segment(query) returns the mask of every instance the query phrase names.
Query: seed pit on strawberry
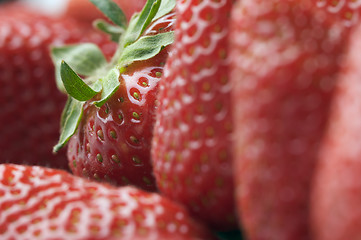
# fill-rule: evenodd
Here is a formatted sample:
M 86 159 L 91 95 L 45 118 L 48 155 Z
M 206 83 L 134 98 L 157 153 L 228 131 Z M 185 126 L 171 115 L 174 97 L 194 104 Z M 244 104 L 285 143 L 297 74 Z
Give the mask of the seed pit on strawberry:
M 141 160 L 138 156 L 133 156 L 132 159 L 133 163 L 134 161 L 134 166 L 142 166 L 143 164 Z
M 98 173 L 94 173 L 93 175 L 93 179 L 98 180 L 96 181 L 101 181 L 101 178 Z M 104 178 L 105 180 L 105 175 Z
M 110 157 L 111 155 L 110 159 L 117 164 L 120 164 L 120 158 L 115 154 L 111 154 Z
M 109 137 L 115 140 L 117 139 L 117 134 L 115 130 L 111 129 L 110 131 L 109 129 Z
M 140 79 L 139 77 L 138 84 L 143 87 L 148 87 L 149 86 L 149 82 L 147 78 L 143 77 L 141 77 Z
M 102 163 L 103 162 L 103 158 L 101 154 L 99 152 L 97 155 L 96 153 L 96 158 L 99 163 Z
M 109 114 L 109 110 L 110 112 L 109 107 L 107 103 L 105 104 L 99 109 L 98 108 L 97 115 L 98 117 L 105 120 L 108 116 Z
M 129 137 L 131 145 L 138 145 L 140 142 L 138 138 L 132 135 L 132 136 Z
M 143 100 L 142 99 L 142 96 L 139 90 L 135 88 L 132 88 L 130 91 L 131 96 L 135 99 L 139 101 Z
M 97 132 L 96 131 L 99 140 L 104 141 L 104 135 L 102 129 L 98 129 Z
M 134 120 L 138 120 L 135 122 L 139 122 L 140 118 L 140 114 L 136 113 L 138 112 L 133 112 L 132 115 Z
M 112 118 L 113 121 L 119 125 L 123 124 L 124 122 L 124 117 L 122 112 L 120 110 L 118 113 L 113 115 Z
M 163 69 L 159 68 L 155 68 L 151 70 L 149 75 L 150 77 L 159 78 L 162 76 Z M 147 80 L 147 78 L 144 79 Z
M 157 70 L 156 75 L 156 77 L 159 78 L 162 76 L 162 72 L 158 72 Z

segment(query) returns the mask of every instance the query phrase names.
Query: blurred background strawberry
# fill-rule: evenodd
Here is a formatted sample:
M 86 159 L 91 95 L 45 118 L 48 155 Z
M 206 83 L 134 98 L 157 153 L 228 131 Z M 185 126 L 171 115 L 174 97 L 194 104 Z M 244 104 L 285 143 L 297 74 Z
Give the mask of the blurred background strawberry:
M 57 168 L 68 169 L 65 151 L 53 156 L 52 147 L 56 144 L 59 134 L 59 119 L 66 98 L 56 89 L 54 67 L 49 54 L 50 46 L 82 42 L 92 42 L 100 46 L 106 56 L 110 58 L 114 51 L 116 44 L 111 42 L 107 36 L 91 28 L 75 18 L 70 17 L 59 11 L 63 9 L 65 11 L 67 7 L 60 7 L 58 1 L 50 1 L 54 4 L 41 4 L 39 0 L 33 1 L 2 1 L 0 8 L 0 100 L 1 107 L 0 116 L 0 149 L 2 156 L 0 162 L 47 166 Z M 55 11 L 51 10 L 53 5 Z
M 91 23 L 95 19 L 100 18 L 104 18 L 104 15 L 97 9 L 94 6 L 89 0 L 69 0 L 66 10 L 65 14 L 72 17 L 76 18 L 85 22 Z M 129 20 L 133 13 L 141 10 L 145 4 L 146 0 L 138 0 L 134 1 L 124 0 L 114 0 L 114 2 L 118 4 L 125 14 Z

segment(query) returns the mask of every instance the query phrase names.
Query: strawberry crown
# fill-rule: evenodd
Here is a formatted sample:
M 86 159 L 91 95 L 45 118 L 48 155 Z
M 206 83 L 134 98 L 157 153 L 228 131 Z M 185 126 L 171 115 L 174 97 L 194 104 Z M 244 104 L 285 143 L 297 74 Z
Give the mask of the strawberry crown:
M 141 36 L 145 29 L 154 21 L 162 17 L 170 12 L 175 8 L 176 0 L 147 0 L 146 4 L 141 12 L 134 14 L 128 24 L 125 15 L 118 5 L 111 0 L 90 0 L 96 7 L 102 11 L 105 15 L 114 25 L 102 20 L 98 20 L 93 23 L 97 28 L 110 35 L 111 39 L 119 44 L 118 49 L 109 64 L 101 50 L 94 44 L 88 43 L 71 45 L 52 48 L 51 54 L 56 70 L 56 82 L 60 91 L 68 94 L 68 98 L 62 114 L 60 125 L 61 131 L 59 142 L 54 146 L 53 151 L 56 152 L 66 145 L 70 138 L 75 134 L 82 117 L 84 104 L 98 94 L 100 95 L 100 99 L 92 102 L 95 106 L 100 107 L 116 92 L 120 85 L 119 78 L 129 65 L 136 61 L 140 61 L 149 59 L 155 56 L 164 48 L 174 42 L 174 31 L 166 32 L 148 36 Z M 79 75 L 87 77 L 83 80 Z

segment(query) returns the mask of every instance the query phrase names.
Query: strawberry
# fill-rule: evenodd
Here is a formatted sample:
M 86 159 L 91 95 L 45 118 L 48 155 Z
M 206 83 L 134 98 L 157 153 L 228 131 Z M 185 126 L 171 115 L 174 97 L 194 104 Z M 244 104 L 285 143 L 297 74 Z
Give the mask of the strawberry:
M 191 218 L 186 210 L 181 206 L 156 193 L 150 193 L 131 187 L 116 188 L 109 185 L 105 185 L 74 176 L 64 171 L 34 166 L 25 166 L 9 164 L 0 164 L 0 238 L 5 240 L 14 239 L 22 239 L 26 240 L 33 239 L 110 239 L 155 239 L 159 240 L 174 239 L 180 240 L 201 239 L 214 239 L 210 232 L 203 226 Z
M 361 188 L 360 181 L 358 180 L 361 169 L 360 158 L 361 154 L 360 141 L 360 137 L 361 127 L 360 123 L 361 95 L 361 87 L 360 82 L 361 74 L 361 70 L 359 66 L 361 49 L 360 39 L 361 33 L 361 27 L 357 26 L 352 34 L 345 61 L 343 61 L 344 68 L 339 78 L 331 111 L 328 130 L 322 144 L 319 163 L 316 171 L 311 205 L 312 215 L 312 224 L 315 240 L 330 240 L 359 239 L 361 235 L 361 229 L 357 226 L 361 219 L 360 205 L 361 193 Z
M 287 240 L 310 239 L 309 224 L 309 207 L 310 189 L 320 143 L 324 133 L 339 66 L 347 39 L 344 35 L 343 27 L 339 24 L 332 25 L 322 19 L 316 10 L 307 1 L 249 0 L 237 1 L 232 11 L 230 40 L 231 56 L 231 81 L 233 85 L 232 97 L 234 126 L 234 161 L 237 204 L 242 224 L 248 239 Z
M 114 46 L 107 38 L 91 29 L 84 29 L 82 25 L 72 19 L 49 17 L 32 11 L 19 3 L 9 3 L 0 6 L 0 102 L 1 106 L 0 117 L 0 140 L 1 162 L 46 166 L 64 169 L 68 169 L 65 151 L 55 157 L 52 153 L 52 146 L 56 143 L 59 130 L 59 117 L 66 98 L 56 90 L 54 69 L 49 52 L 50 46 L 66 43 L 73 43 L 85 41 L 91 41 L 99 45 L 109 54 L 114 51 Z
M 99 25 L 104 30 L 111 33 L 113 39 L 119 40 L 119 49 L 111 62 L 107 63 L 99 50 L 87 44 L 76 47 L 72 46 L 53 50 L 55 61 L 61 65 L 60 70 L 65 89 L 69 94 L 69 99 L 62 118 L 62 132 L 59 143 L 54 149 L 56 151 L 65 145 L 69 139 L 68 154 L 69 163 L 72 171 L 75 175 L 97 180 L 110 182 L 117 185 L 126 185 L 131 184 L 150 191 L 156 190 L 150 157 L 150 150 L 155 114 L 155 103 L 158 86 L 164 63 L 168 55 L 168 46 L 173 40 L 172 26 L 174 21 L 174 13 L 171 12 L 174 7 L 175 1 L 148 1 L 142 12 L 134 16 L 125 30 L 124 15 L 114 2 L 106 1 L 110 6 L 104 9 L 103 1 L 92 0 L 115 23 L 120 26 Z M 87 76 L 83 81 L 74 71 Z M 113 11 L 107 11 L 107 9 L 114 9 L 118 12 L 113 15 Z M 80 52 L 85 58 L 77 58 Z M 69 67 L 71 64 L 75 71 Z M 123 32 L 123 37 L 118 36 Z
M 216 229 L 224 230 L 236 228 L 237 224 L 234 207 L 233 193 L 231 139 L 232 125 L 230 94 L 231 87 L 228 81 L 228 72 L 227 45 L 229 13 L 233 1 L 205 1 L 191 0 L 191 1 L 177 1 L 177 16 L 175 30 L 175 41 L 165 67 L 165 74 L 160 84 L 159 102 L 152 146 L 152 156 L 155 174 L 159 188 L 165 195 L 186 205 L 193 214 L 205 221 L 211 226 Z

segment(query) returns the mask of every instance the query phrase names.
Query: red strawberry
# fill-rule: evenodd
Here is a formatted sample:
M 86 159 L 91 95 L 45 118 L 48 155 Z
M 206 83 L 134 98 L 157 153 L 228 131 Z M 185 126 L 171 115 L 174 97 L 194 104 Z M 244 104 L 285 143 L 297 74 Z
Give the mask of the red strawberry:
M 0 238 L 4 240 L 15 239 L 29 240 L 34 239 L 80 239 L 84 240 L 97 239 L 127 239 L 131 240 L 144 239 L 155 239 L 159 240 L 174 239 L 180 240 L 197 239 L 214 239 L 209 231 L 200 224 L 192 219 L 184 208 L 155 193 L 149 193 L 130 187 L 116 188 L 76 177 L 64 171 L 39 167 L 30 167 L 8 164 L 0 164 Z
M 360 81 L 361 77 L 360 60 L 361 46 L 360 42 L 361 32 L 361 27 L 357 26 L 352 36 L 351 41 L 348 47 L 348 51 L 346 59 L 343 64 L 345 68 L 340 77 L 336 90 L 331 115 L 329 119 L 329 127 L 322 146 L 319 164 L 315 176 L 315 181 L 312 199 L 312 206 L 313 228 L 315 235 L 315 240 L 332 240 L 359 239 L 361 236 L 361 230 L 359 226 L 361 219 L 360 204 L 361 206 L 361 185 L 359 179 L 361 168 L 360 158 L 361 154 L 360 142 L 361 130 L 360 120 L 361 112 L 361 86 Z
M 47 17 L 29 10 L 19 4 L 12 4 L 0 5 L 0 103 L 1 107 L 0 116 L 0 142 L 1 162 L 48 166 L 52 167 L 68 169 L 65 152 L 55 157 L 52 153 L 52 147 L 57 141 L 59 129 L 59 117 L 66 98 L 56 90 L 54 68 L 50 56 L 49 49 L 51 45 L 89 41 L 99 44 L 109 54 L 114 51 L 114 46 L 107 38 L 91 29 L 83 29 L 83 26 L 71 19 Z
M 224 230 L 235 228 L 237 224 L 235 217 L 233 194 L 231 140 L 231 133 L 232 123 L 231 118 L 230 93 L 231 87 L 228 81 L 227 41 L 229 13 L 233 1 L 203 1 L 177 1 L 177 17 L 175 31 L 176 37 L 172 52 L 165 68 L 165 75 L 160 84 L 159 103 L 155 128 L 152 154 L 155 174 L 159 188 L 165 195 L 186 205 L 194 215 L 202 219 L 215 228 Z
M 345 42 L 343 36 L 343 27 L 323 22 L 315 10 L 305 1 L 251 0 L 242 0 L 235 5 L 232 12 L 231 33 L 231 80 L 233 84 L 232 98 L 234 105 L 234 135 L 236 196 L 243 226 L 248 239 L 287 240 L 310 239 L 309 224 L 309 206 L 310 188 L 319 147 L 328 117 L 330 103 L 333 93 L 336 76 L 339 69 L 339 63 Z
M 158 13 L 164 14 L 158 20 L 143 26 L 143 32 L 137 32 L 141 35 L 131 39 L 138 29 L 134 28 L 141 17 L 133 19 L 123 37 L 120 38 L 119 49 L 112 61 L 104 66 L 100 65 L 99 70 L 95 71 L 85 80 L 88 84 L 89 91 L 94 93 L 90 97 L 83 99 L 73 95 L 71 90 L 67 89 L 72 99 L 65 110 L 66 116 L 64 122 L 68 120 L 72 123 L 65 126 L 57 149 L 65 144 L 68 139 L 76 132 L 70 141 L 68 151 L 68 159 L 74 174 L 92 179 L 103 180 L 119 185 L 125 185 L 130 184 L 138 186 L 144 189 L 154 191 L 156 187 L 150 159 L 150 150 L 155 114 L 155 100 L 164 63 L 168 55 L 168 48 L 162 49 L 171 43 L 173 37 L 172 27 L 174 20 L 174 13 L 169 13 L 173 8 L 172 4 L 166 6 L 160 5 Z M 157 7 L 161 1 L 154 4 L 149 0 L 140 16 L 153 13 L 149 10 L 149 6 Z M 101 90 L 95 91 L 91 89 L 94 79 L 104 86 Z M 72 109 L 76 104 L 79 114 L 76 121 L 72 122 Z M 70 79 L 69 87 L 73 87 L 74 79 Z M 72 129 L 71 134 L 67 135 L 68 129 Z M 91 58 L 84 60 L 94 62 Z M 73 58 L 65 55 L 64 58 Z M 83 81 L 78 77 L 79 83 Z M 74 102 L 74 98 L 80 100 Z M 102 99 L 101 103 L 97 102 Z

